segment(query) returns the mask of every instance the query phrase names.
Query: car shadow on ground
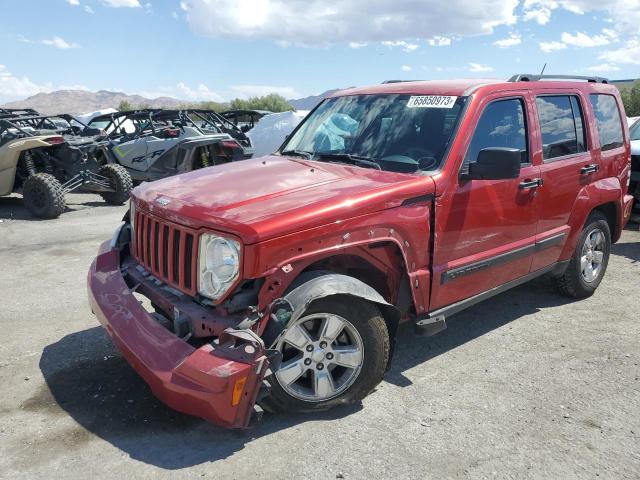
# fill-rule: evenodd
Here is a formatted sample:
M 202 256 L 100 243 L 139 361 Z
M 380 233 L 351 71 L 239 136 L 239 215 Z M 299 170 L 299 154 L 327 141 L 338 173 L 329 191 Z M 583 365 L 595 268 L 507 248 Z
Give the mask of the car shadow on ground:
M 41 391 L 23 404 L 23 408 L 34 410 L 62 409 L 84 428 L 125 452 L 133 458 L 166 469 L 178 469 L 226 458 L 241 449 L 254 439 L 310 421 L 331 421 L 347 416 L 361 409 L 362 405 L 351 405 L 316 414 L 293 415 L 265 414 L 263 420 L 253 428 L 246 432 L 224 430 L 199 419 L 173 411 L 156 399 L 143 381 L 117 352 L 101 327 L 94 327 L 67 336 L 44 348 L 39 365 L 46 382 Z M 409 369 L 526 315 L 535 313 L 541 308 L 564 304 L 571 301 L 554 293 L 548 280 L 540 279 L 482 303 L 448 320 L 448 329 L 433 337 L 417 337 L 410 326 L 400 330 L 396 352 L 391 370 L 386 374 L 385 381 L 401 386 L 411 385 L 411 381 L 402 374 Z
M 38 221 L 51 221 L 49 220 L 36 217 L 28 211 L 24 204 L 22 197 L 0 197 L 0 220 L 15 220 Z M 88 201 L 79 203 L 77 202 L 67 204 L 65 210 L 62 215 L 69 212 L 95 207 L 112 206 L 105 202 L 97 201 Z

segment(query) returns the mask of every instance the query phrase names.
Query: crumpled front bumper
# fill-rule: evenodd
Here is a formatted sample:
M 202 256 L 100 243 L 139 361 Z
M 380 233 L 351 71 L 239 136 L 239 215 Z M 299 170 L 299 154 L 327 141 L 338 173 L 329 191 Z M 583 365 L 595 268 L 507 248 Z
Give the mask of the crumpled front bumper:
M 118 349 L 131 365 L 143 378 L 158 398 L 173 409 L 208 420 L 218 425 L 230 428 L 244 428 L 248 426 L 254 411 L 262 413 L 255 404 L 269 363 L 262 340 L 251 331 L 227 329 L 219 338 L 219 344 L 208 344 L 196 349 L 159 324 L 143 307 L 127 285 L 120 270 L 120 249 L 105 241 L 91 266 L 88 275 L 88 294 L 92 310 L 107 331 Z

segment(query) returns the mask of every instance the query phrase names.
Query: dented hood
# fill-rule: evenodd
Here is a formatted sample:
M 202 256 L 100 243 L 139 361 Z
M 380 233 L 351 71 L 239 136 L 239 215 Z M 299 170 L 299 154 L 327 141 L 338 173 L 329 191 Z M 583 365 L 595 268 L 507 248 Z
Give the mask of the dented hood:
M 133 190 L 133 196 L 138 206 L 160 217 L 194 228 L 208 228 L 227 232 L 240 236 L 245 244 L 249 244 L 321 225 L 337 222 L 368 213 L 399 206 L 404 200 L 434 193 L 434 181 L 428 176 L 388 172 L 346 165 L 279 156 L 268 156 L 199 170 L 150 183 L 145 183 Z

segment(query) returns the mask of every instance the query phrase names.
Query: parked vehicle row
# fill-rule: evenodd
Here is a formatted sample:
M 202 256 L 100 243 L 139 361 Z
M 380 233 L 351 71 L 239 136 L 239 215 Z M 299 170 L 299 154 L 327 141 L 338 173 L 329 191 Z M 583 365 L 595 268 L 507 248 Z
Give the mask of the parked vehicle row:
M 110 162 L 117 163 L 125 167 L 135 182 L 151 181 L 189 171 L 227 162 L 250 158 L 253 153 L 251 142 L 242 131 L 213 111 L 203 110 L 145 110 L 117 112 L 95 117 L 88 124 L 92 130 L 100 129 L 103 133 L 102 138 L 107 144 L 106 154 Z
M 199 170 L 138 186 L 132 191 L 130 209 L 111 241 L 103 243 L 87 276 L 90 307 L 124 356 L 166 405 L 226 427 L 243 428 L 264 410 L 315 411 L 362 400 L 382 379 L 393 358 L 399 323 L 410 322 L 418 334 L 432 335 L 444 329 L 452 315 L 483 300 L 542 275 L 549 275 L 563 294 L 576 299 L 592 295 L 604 277 L 611 251 L 631 213 L 633 198 L 627 190 L 631 179 L 630 136 L 618 90 L 603 79 L 516 75 L 507 81 L 466 80 L 389 83 L 337 92 L 319 104 L 292 133 L 276 154 Z M 151 301 L 147 311 L 133 291 Z
M 26 206 L 33 215 L 48 219 L 58 217 L 65 209 L 64 194 L 75 191 L 98 193 L 110 204 L 123 204 L 128 198 L 133 184 L 145 181 L 151 181 L 193 170 L 249 158 L 254 154 L 252 144 L 241 128 L 214 111 L 202 109 L 172 110 L 148 109 L 110 113 L 93 117 L 87 125 L 69 114 L 43 116 L 34 110 L 0 109 L 0 197 L 15 192 L 22 193 Z
M 5 196 L 17 191 L 22 193 L 26 207 L 35 216 L 47 219 L 58 217 L 65 210 L 65 194 L 75 191 L 99 193 L 107 203 L 118 205 L 123 203 L 129 198 L 132 182 L 126 170 L 118 164 L 103 161 L 102 153 L 106 143 L 100 140 L 100 133 L 78 122 L 69 115 L 41 116 L 32 110 L 5 110 L 0 110 L 0 196 Z

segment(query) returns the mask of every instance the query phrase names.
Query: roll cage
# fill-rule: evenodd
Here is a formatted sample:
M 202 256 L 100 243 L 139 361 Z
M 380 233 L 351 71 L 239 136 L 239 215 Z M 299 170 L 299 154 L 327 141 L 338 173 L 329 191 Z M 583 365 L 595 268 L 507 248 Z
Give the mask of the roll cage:
M 143 109 L 110 113 L 93 118 L 89 125 L 106 121 L 109 123 L 101 127 L 107 138 L 112 139 L 124 137 L 135 138 L 150 135 L 156 135 L 161 131 L 174 128 L 181 128 L 188 126 L 195 129 L 204 136 L 212 130 L 218 133 L 228 133 L 243 144 L 250 145 L 248 139 L 241 130 L 232 123 L 213 110 L 201 109 Z M 126 122 L 132 122 L 128 125 L 133 125 L 135 131 L 131 132 L 123 131 L 126 127 Z

